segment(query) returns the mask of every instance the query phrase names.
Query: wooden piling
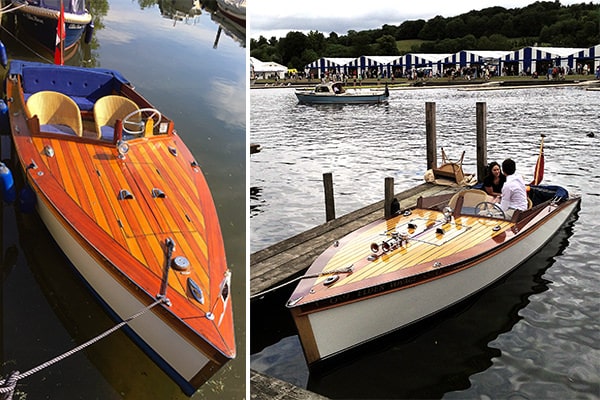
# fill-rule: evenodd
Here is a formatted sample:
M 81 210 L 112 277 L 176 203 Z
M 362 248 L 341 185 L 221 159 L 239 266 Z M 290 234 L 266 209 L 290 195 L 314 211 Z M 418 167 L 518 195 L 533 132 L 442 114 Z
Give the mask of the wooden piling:
M 436 102 L 426 102 L 425 117 L 426 115 L 426 138 L 427 160 L 427 169 L 437 168 L 437 164 L 436 123 Z
M 324 191 L 325 201 L 326 221 L 330 221 L 335 219 L 335 208 L 334 199 L 333 184 L 332 173 L 324 173 L 323 176 Z
M 394 189 L 394 177 L 386 177 L 384 184 L 384 217 L 387 219 L 391 218 L 395 213 L 399 207 L 398 208 L 398 203 L 395 198 Z
M 476 102 L 476 140 L 477 162 L 477 178 L 478 182 L 482 182 L 486 174 L 487 162 L 487 104 L 484 102 Z

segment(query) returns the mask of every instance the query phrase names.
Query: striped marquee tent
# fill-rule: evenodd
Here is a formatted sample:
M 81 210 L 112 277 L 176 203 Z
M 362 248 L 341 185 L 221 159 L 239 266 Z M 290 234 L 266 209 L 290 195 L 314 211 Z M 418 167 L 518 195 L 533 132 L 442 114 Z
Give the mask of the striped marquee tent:
M 510 56 L 510 51 L 495 51 L 473 50 L 463 50 L 444 58 L 443 62 L 447 66 L 452 65 L 459 68 L 477 65 L 488 64 L 497 66 L 498 74 L 501 70 L 502 64 Z
M 325 76 L 326 72 L 333 73 L 345 74 L 349 74 L 348 69 L 350 63 L 356 59 L 352 58 L 333 58 L 323 57 L 305 66 L 305 70 L 308 74 L 313 73 L 315 78 L 320 78 Z
M 401 68 L 401 56 L 361 56 L 354 61 L 351 66 L 355 67 L 355 72 L 361 73 L 365 73 L 368 71 L 382 75 L 386 77 L 390 77 L 395 68 Z
M 586 52 L 590 49 L 580 48 L 567 48 L 545 47 L 526 47 L 512 53 L 510 61 L 518 63 L 519 71 L 528 71 L 532 72 L 536 71 L 539 73 L 545 74 L 548 67 L 554 65 L 575 68 L 578 59 L 585 58 Z
M 446 58 L 451 56 L 451 54 L 436 54 L 414 53 L 410 53 L 402 56 L 402 65 L 407 69 L 418 68 L 431 68 L 434 75 L 435 74 L 443 74 L 444 69 L 445 65 L 444 61 Z

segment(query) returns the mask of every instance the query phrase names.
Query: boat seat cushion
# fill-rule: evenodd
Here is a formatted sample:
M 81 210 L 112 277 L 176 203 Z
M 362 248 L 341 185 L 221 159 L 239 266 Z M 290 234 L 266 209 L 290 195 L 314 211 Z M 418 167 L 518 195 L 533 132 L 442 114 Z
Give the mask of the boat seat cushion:
M 100 98 L 119 90 L 121 82 L 108 73 L 93 73 L 78 71 L 74 69 L 70 69 L 67 71 L 33 67 L 25 69 L 24 73 L 28 75 L 23 78 L 24 85 L 25 101 L 34 93 L 41 91 L 52 91 L 62 93 L 72 98 L 81 110 L 87 111 L 91 111 L 96 101 Z
M 81 137 L 83 133 L 83 127 L 80 110 L 75 102 L 69 97 L 59 92 L 47 91 L 42 91 L 31 95 L 27 101 L 27 117 L 30 118 L 37 116 L 40 126 L 40 130 L 45 132 L 74 134 Z

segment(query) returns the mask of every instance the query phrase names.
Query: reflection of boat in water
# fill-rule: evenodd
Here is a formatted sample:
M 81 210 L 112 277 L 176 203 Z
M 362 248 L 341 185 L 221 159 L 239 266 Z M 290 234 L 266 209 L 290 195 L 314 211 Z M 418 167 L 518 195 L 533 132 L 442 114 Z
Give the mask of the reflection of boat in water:
M 124 320 L 146 308 L 148 312 L 129 323 L 134 338 L 181 387 L 188 394 L 192 393 L 235 355 L 235 348 L 230 290 L 230 272 L 227 267 L 220 227 L 211 194 L 197 162 L 175 131 L 173 121 L 163 116 L 116 71 L 26 62 L 12 60 L 6 82 L 6 89 L 13 142 L 28 183 L 35 192 L 39 214 L 58 244 L 80 274 L 117 319 Z
M 92 21 L 92 17 L 87 10 L 85 4 L 85 0 L 72 0 L 68 1 L 56 0 L 12 0 L 12 4 L 15 8 L 19 8 L 16 12 L 19 29 L 21 29 L 41 43 L 45 47 L 52 50 L 56 48 L 57 27 L 62 3 L 64 7 L 65 38 L 64 47 L 66 51 L 77 43 L 87 29 L 86 41 L 89 34 L 91 38 Z
M 389 91 L 386 84 L 386 88 L 381 90 L 369 89 L 348 89 L 344 87 L 342 82 L 329 82 L 319 84 L 311 90 L 301 89 L 297 89 L 295 93 L 300 103 L 307 104 L 373 104 L 385 102 L 389 96 Z
M 225 31 L 226 35 L 230 37 L 235 41 L 242 47 L 246 48 L 246 30 L 245 25 L 241 25 L 236 21 L 228 17 L 219 9 L 211 13 L 211 19 L 219 24 L 219 27 L 215 39 L 213 47 L 216 48 L 222 31 Z
M 162 16 L 169 19 L 173 19 L 174 23 L 180 21 L 186 24 L 194 24 L 197 20 L 196 18 L 202 14 L 202 8 L 200 2 L 197 0 L 193 1 L 189 0 L 180 0 L 170 1 L 158 0 L 158 5 Z
M 408 209 L 388 219 L 380 219 L 336 241 L 313 262 L 287 303 L 295 321 L 308 363 L 312 364 L 337 355 L 386 334 L 413 324 L 464 300 L 494 283 L 532 256 L 550 239 L 578 208 L 581 201 L 580 197 L 570 197 L 564 189 L 557 187 L 532 187 L 529 193 L 534 205 L 529 209 L 517 212 L 508 220 L 496 204 L 485 201 L 486 193 L 480 190 L 464 190 L 451 197 L 421 198 L 415 209 Z
M 245 26 L 246 20 L 246 0 L 217 0 L 217 4 L 219 9 L 227 16 L 239 24 Z

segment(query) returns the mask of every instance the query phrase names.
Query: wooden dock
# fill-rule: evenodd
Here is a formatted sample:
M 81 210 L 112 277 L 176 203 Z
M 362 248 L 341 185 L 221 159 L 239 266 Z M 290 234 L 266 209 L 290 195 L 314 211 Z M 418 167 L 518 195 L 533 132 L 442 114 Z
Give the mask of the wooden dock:
M 323 400 L 328 399 L 325 397 L 298 387 L 292 384 L 262 374 L 255 371 L 251 371 L 251 378 L 250 376 L 251 386 L 250 399 L 255 400 L 282 400 L 286 399 L 293 400 Z

